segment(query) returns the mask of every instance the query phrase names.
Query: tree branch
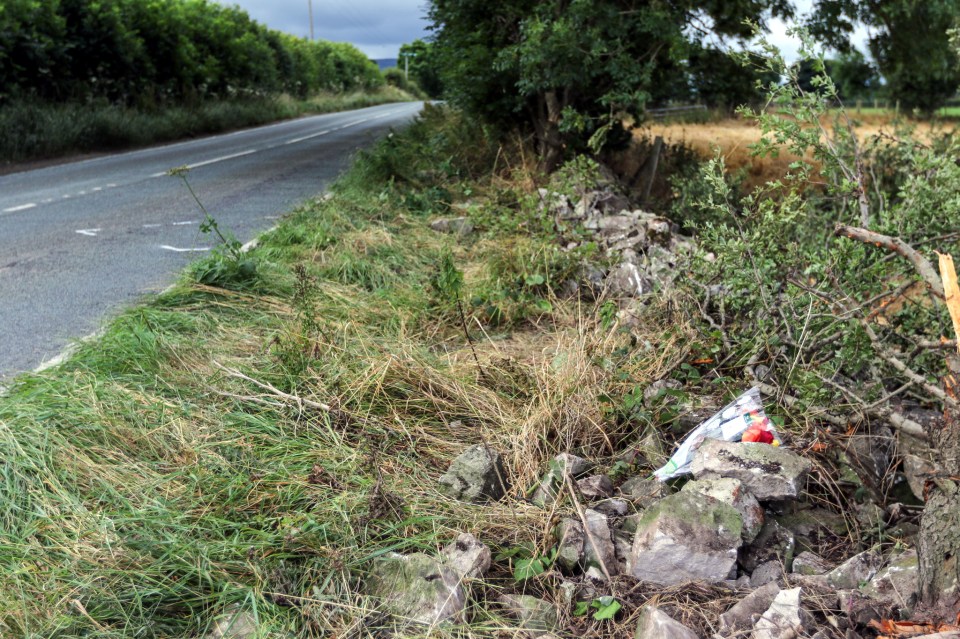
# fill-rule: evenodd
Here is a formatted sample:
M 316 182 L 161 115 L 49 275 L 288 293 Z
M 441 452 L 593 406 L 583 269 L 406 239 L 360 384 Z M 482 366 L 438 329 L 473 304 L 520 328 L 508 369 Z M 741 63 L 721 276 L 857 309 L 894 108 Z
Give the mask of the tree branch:
M 861 228 L 853 227 L 838 223 L 835 227 L 834 234 L 877 246 L 893 251 L 909 260 L 932 292 L 942 299 L 944 298 L 944 291 L 942 282 L 937 271 L 931 262 L 900 238 L 888 236 Z

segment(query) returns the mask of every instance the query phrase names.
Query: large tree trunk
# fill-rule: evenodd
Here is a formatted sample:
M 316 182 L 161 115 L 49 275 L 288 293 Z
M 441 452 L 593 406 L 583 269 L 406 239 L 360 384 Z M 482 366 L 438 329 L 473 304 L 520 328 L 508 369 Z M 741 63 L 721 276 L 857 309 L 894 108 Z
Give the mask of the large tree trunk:
M 541 98 L 540 115 L 537 128 L 540 145 L 542 167 L 548 172 L 554 171 L 560 164 L 563 158 L 563 141 L 559 126 L 562 112 L 562 107 L 556 91 L 552 90 L 544 93 Z
M 960 478 L 960 414 L 948 407 L 945 411 L 942 427 L 931 433 L 933 448 L 936 452 L 936 477 L 931 478 L 926 487 L 927 498 L 921 520 L 918 547 L 920 574 L 920 599 L 927 611 L 943 620 L 952 620 L 956 617 L 960 594 L 957 589 L 960 582 L 960 489 L 956 481 Z M 960 357 L 951 356 L 946 359 L 949 371 L 944 380 L 945 390 L 950 397 L 957 398 L 960 393 Z

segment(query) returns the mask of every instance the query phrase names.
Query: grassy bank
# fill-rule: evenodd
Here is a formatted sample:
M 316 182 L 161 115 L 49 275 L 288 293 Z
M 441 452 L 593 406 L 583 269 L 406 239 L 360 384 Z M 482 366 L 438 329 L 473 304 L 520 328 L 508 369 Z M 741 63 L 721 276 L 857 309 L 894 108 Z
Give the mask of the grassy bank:
M 684 354 L 650 345 L 683 337 L 683 321 L 662 310 L 664 322 L 617 332 L 590 303 L 556 296 L 557 287 L 579 266 L 580 254 L 561 252 L 539 222 L 538 175 L 493 146 L 471 125 L 433 110 L 408 132 L 387 139 L 338 183 L 331 199 L 306 203 L 267 235 L 242 269 L 225 252 L 201 262 L 171 291 L 125 314 L 60 368 L 23 376 L 0 401 L 0 581 L 0 635 L 31 637 L 194 637 L 207 631 L 225 609 L 254 613 L 263 636 L 369 636 L 379 623 L 358 591 L 370 559 L 388 551 L 434 550 L 469 531 L 499 551 L 542 552 L 551 515 L 521 500 L 519 490 L 537 477 L 551 456 L 566 449 L 606 461 L 639 431 L 622 417 L 620 400 Z M 503 451 L 518 490 L 501 504 L 478 508 L 441 497 L 435 480 L 462 448 L 482 440 Z M 554 595 L 540 582 L 515 583 L 509 559 L 502 559 L 478 590 L 479 601 L 507 592 Z M 429 219 L 450 213 L 453 202 L 468 207 L 482 230 L 463 239 L 430 231 Z M 492 610 L 475 607 L 461 636 L 488 636 L 509 625 Z M 636 607 L 625 601 L 624 624 L 579 619 L 598 636 L 614 636 L 629 624 Z M 467 157 L 458 149 L 465 138 L 474 141 Z
M 0 108 L 0 128 L 4 133 L 0 138 L 0 168 L 13 163 L 52 158 L 81 153 L 124 149 L 210 134 L 311 114 L 327 113 L 415 99 L 390 85 L 374 90 L 337 94 L 320 94 L 308 99 L 296 99 L 289 96 L 226 100 L 203 103 L 193 107 L 166 107 L 153 110 L 136 109 L 96 102 L 88 104 L 50 104 L 30 102 L 11 103 Z

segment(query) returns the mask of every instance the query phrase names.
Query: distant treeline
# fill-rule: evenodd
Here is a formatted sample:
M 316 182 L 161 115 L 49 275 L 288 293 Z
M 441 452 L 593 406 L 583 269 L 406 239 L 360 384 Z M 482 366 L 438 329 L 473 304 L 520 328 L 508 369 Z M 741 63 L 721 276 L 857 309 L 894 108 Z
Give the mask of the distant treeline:
M 195 102 L 206 99 L 285 92 L 302 97 L 320 91 L 345 91 L 378 87 L 385 82 L 376 65 L 351 44 L 312 42 L 268 29 L 237 7 L 226 7 L 204 0 L 0 0 L 0 102 L 32 98 L 50 102 L 69 102 L 105 99 L 118 104 L 142 106 Z

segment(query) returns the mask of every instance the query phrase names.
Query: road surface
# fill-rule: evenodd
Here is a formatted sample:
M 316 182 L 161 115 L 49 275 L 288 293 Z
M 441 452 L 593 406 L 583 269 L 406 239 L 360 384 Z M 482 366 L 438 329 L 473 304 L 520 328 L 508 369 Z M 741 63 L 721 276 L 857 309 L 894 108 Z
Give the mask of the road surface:
M 403 103 L 300 119 L 212 137 L 0 176 L 0 380 L 31 369 L 61 352 L 72 340 L 95 332 L 111 314 L 147 293 L 157 292 L 172 283 L 183 266 L 209 250 L 214 241 L 198 231 L 203 216 L 180 179 L 165 174 L 171 167 L 190 166 L 189 180 L 201 201 L 221 225 L 243 242 L 275 224 L 277 219 L 301 201 L 320 192 L 347 166 L 353 153 L 390 129 L 408 122 L 423 105 L 419 103 Z

